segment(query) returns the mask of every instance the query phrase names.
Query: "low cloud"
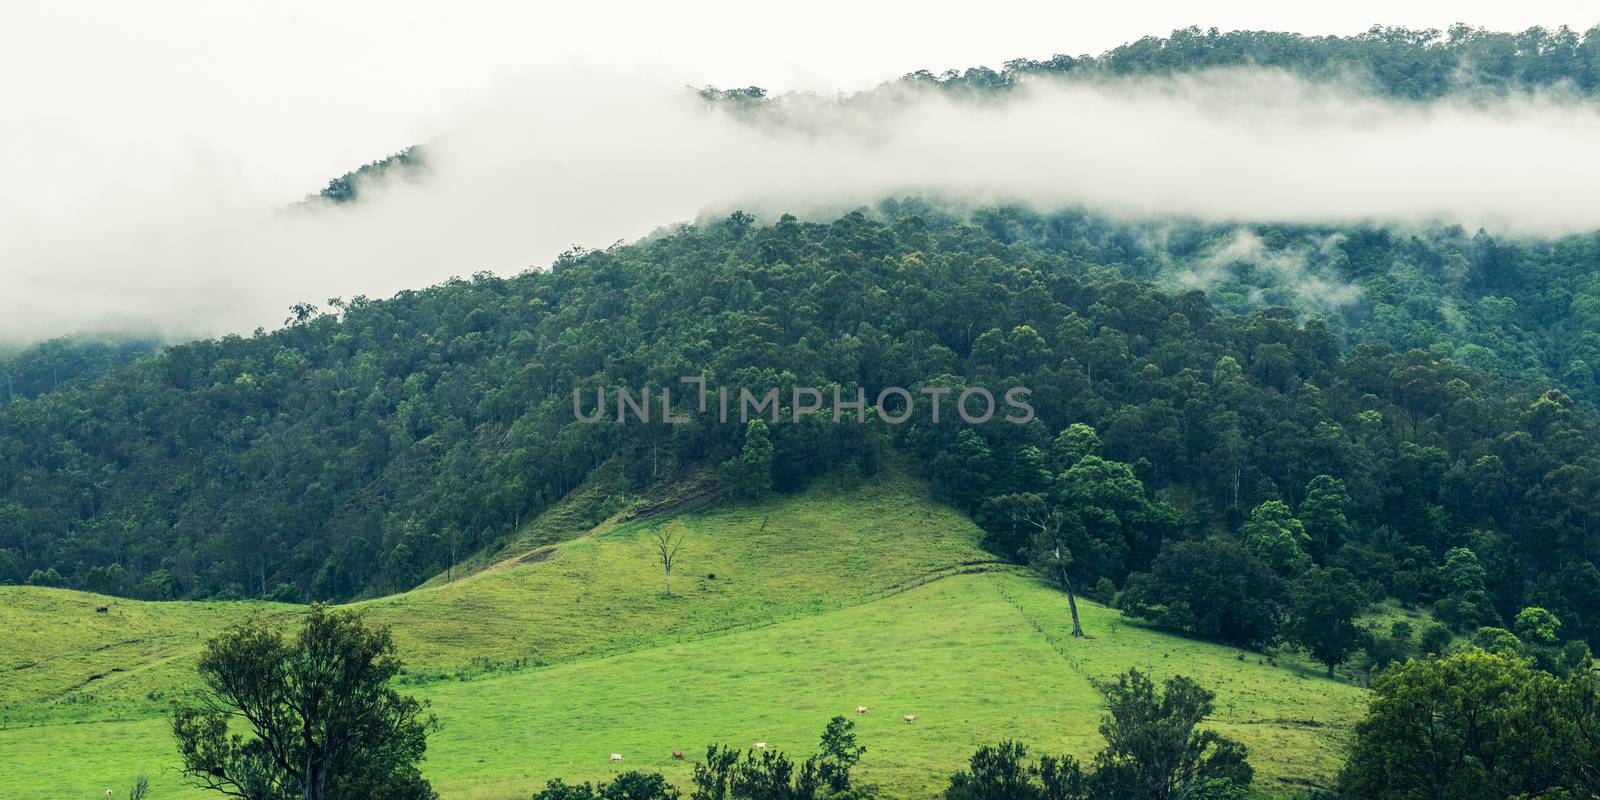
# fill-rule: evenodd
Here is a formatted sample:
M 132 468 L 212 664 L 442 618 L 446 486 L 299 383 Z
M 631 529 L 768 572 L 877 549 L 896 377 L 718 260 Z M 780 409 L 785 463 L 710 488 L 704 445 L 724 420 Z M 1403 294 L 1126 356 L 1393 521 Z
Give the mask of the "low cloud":
M 449 122 L 429 145 L 427 176 L 366 187 L 358 203 L 284 213 L 287 197 L 260 191 L 230 170 L 227 160 L 172 147 L 113 151 L 10 132 L 0 139 L 0 167 L 22 178 L 0 193 L 0 341 L 29 341 L 67 333 L 116 329 L 178 337 L 242 331 L 279 324 L 293 302 L 359 294 L 379 296 L 482 270 L 507 273 L 543 266 L 573 243 L 597 248 L 646 235 L 661 226 L 743 208 L 769 218 L 785 211 L 816 218 L 892 196 L 921 195 L 966 203 L 1011 202 L 1046 210 L 1077 206 L 1131 218 L 1191 218 L 1212 222 L 1455 224 L 1516 236 L 1552 236 L 1599 229 L 1600 106 L 1557 93 L 1413 104 L 1381 100 L 1348 85 L 1315 85 L 1268 71 L 1227 71 L 1155 81 L 1031 83 L 999 99 L 965 100 L 932 92 L 888 90 L 849 102 L 801 96 L 751 114 L 711 108 L 687 91 L 590 75 L 549 76 Z M 1313 252 L 1270 253 L 1243 234 L 1214 256 L 1277 270 L 1335 306 L 1349 299 L 1331 277 L 1302 273 Z M 1192 280 L 1211 281 L 1202 265 Z
M 1360 298 L 1360 288 L 1344 279 L 1330 263 L 1344 237 L 1339 234 L 1320 236 L 1307 234 L 1304 239 L 1276 249 L 1272 248 L 1256 233 L 1246 228 L 1239 228 L 1232 236 L 1206 251 L 1187 268 L 1176 273 L 1172 281 L 1183 288 L 1208 291 L 1235 276 L 1240 269 L 1251 270 L 1262 274 L 1256 281 L 1289 290 L 1300 302 L 1300 307 L 1329 312 L 1343 308 Z M 1258 299 L 1263 290 L 1255 289 L 1255 295 Z

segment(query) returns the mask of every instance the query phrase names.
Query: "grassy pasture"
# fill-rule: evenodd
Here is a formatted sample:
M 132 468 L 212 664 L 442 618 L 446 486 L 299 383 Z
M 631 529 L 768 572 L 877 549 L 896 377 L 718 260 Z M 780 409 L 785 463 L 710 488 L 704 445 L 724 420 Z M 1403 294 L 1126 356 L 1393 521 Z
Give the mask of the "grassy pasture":
M 670 760 L 675 749 L 694 759 L 712 741 L 746 746 L 758 740 L 803 757 L 831 715 L 849 714 L 869 751 L 862 770 L 892 797 L 928 797 L 977 744 L 1014 736 L 1042 749 L 1087 756 L 1097 748 L 1100 707 L 1094 684 L 1132 666 L 1196 677 L 1219 693 L 1216 727 L 1250 746 L 1261 796 L 1278 796 L 1331 779 L 1345 730 L 1362 710 L 1363 690 L 1320 677 L 1317 667 L 1154 632 L 1094 603 L 1080 603 L 1091 639 L 1071 639 L 1061 595 L 1016 570 L 987 566 L 970 521 L 928 500 L 921 484 L 894 476 L 859 487 L 825 486 L 795 497 L 598 528 L 586 536 L 544 547 L 462 580 L 362 604 L 375 620 L 392 625 L 411 669 L 405 689 L 430 699 L 445 727 L 432 738 L 425 772 L 449 800 L 495 800 L 525 797 L 549 778 L 603 779 L 617 771 L 607 754 L 624 753 L 623 769 L 657 769 L 686 785 L 689 763 Z M 203 638 L 252 612 L 292 621 L 296 607 L 232 603 L 139 603 L 57 590 L 0 588 L 0 621 L 11 635 L 0 660 L 0 797 L 91 798 L 147 774 L 160 800 L 204 796 L 179 784 L 163 712 L 167 698 L 192 686 L 191 659 Z M 688 538 L 673 597 L 664 597 L 648 541 L 661 525 Z

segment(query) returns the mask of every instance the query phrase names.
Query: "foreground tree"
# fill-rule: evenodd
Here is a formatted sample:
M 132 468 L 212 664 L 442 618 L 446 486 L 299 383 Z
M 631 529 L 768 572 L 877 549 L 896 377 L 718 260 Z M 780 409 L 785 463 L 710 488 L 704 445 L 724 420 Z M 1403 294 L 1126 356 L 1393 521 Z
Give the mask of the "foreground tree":
M 817 754 L 807 765 L 807 770 L 814 770 L 818 780 L 830 795 L 838 795 L 852 791 L 852 771 L 868 748 L 858 744 L 854 731 L 855 723 L 842 716 L 835 716 L 830 720 L 821 737 Z
M 259 618 L 251 620 L 208 641 L 196 667 L 207 691 L 198 705 L 176 704 L 172 724 L 185 774 L 194 785 L 245 800 L 362 800 L 380 797 L 390 800 L 433 800 L 437 796 L 417 769 L 436 721 L 423 704 L 388 687 L 401 665 L 388 629 L 368 626 L 357 612 L 331 610 L 318 604 L 311 609 L 293 641 Z
M 1185 676 L 1169 677 L 1159 691 L 1148 676 L 1132 668 L 1107 689 L 1108 713 L 1099 729 L 1108 744 L 1096 758 L 1092 782 L 1096 798 L 1142 798 L 1162 800 L 1233 797 L 1242 793 L 1254 779 L 1245 746 L 1198 725 L 1213 711 L 1214 694 Z
M 1412 661 L 1388 670 L 1373 681 L 1374 696 L 1367 717 L 1357 725 L 1350 757 L 1339 779 L 1343 796 L 1351 798 L 1414 798 L 1430 800 L 1482 800 L 1540 796 L 1559 785 L 1562 748 L 1571 737 L 1561 734 L 1565 715 L 1559 713 L 1560 684 L 1553 676 L 1533 669 L 1528 662 L 1510 653 L 1492 653 L 1470 646 L 1436 660 Z
M 1035 765 L 1026 763 L 1027 747 L 1019 742 L 1007 740 L 996 745 L 980 747 L 972 756 L 966 769 L 954 774 L 944 794 L 945 800 L 1078 800 L 1089 796 L 1084 774 L 1078 762 L 1070 757 L 1056 758 L 1045 754 Z
M 944 800 L 1235 800 L 1244 796 L 1254 776 L 1244 746 L 1197 726 L 1212 710 L 1213 695 L 1186 677 L 1171 677 L 1159 690 L 1146 675 L 1131 669 L 1106 690 L 1109 711 L 1099 729 L 1107 744 L 1095 758 L 1093 771 L 1086 771 L 1074 758 L 1044 756 L 1032 765 L 1026 761 L 1027 747 L 1010 739 L 975 751 L 966 769 L 953 775 L 943 795 Z
M 821 797 L 836 800 L 870 800 L 876 796 L 876 787 L 854 782 L 851 772 L 867 749 L 856 742 L 853 722 L 837 715 L 828 724 L 820 740 L 818 752 L 797 767 L 784 752 L 773 749 L 739 751 L 722 745 L 709 745 L 705 758 L 694 765 L 690 800 L 816 800 Z M 579 800 L 575 798 L 550 797 L 535 800 Z
M 1570 675 L 1558 696 L 1558 711 L 1563 721 L 1563 782 L 1574 797 L 1585 798 L 1600 797 L 1600 665 L 1589 659 Z
M 554 779 L 548 782 L 545 788 L 532 794 L 532 800 L 678 800 L 681 793 L 660 774 L 629 771 L 621 774 L 609 782 L 603 782 L 596 786 L 589 783 L 569 784 L 560 779 Z

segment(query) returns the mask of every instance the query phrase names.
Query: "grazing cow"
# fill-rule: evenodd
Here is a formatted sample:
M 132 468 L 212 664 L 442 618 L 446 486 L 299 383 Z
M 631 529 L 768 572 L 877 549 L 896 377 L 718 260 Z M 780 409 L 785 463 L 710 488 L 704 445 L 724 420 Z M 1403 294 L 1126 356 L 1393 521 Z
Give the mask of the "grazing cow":
M 903 720 L 908 724 L 914 722 L 918 717 L 914 714 L 908 714 L 903 716 Z
M 684 754 L 680 751 L 672 751 L 671 757 L 675 760 L 684 760 Z
M 861 714 L 866 714 L 868 711 L 868 707 L 859 705 L 855 709 L 856 713 Z
M 755 749 L 760 750 L 767 750 L 767 742 L 757 742 L 754 746 Z
M 610 762 L 619 762 L 623 761 L 623 756 L 618 753 L 611 753 L 610 756 Z

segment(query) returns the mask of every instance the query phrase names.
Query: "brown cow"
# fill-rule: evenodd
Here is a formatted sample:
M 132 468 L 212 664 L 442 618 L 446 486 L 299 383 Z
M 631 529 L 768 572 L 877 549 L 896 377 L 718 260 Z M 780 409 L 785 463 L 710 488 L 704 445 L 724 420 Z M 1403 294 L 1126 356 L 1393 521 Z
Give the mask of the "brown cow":
M 671 757 L 675 760 L 684 760 L 684 754 L 680 751 L 672 751 Z

